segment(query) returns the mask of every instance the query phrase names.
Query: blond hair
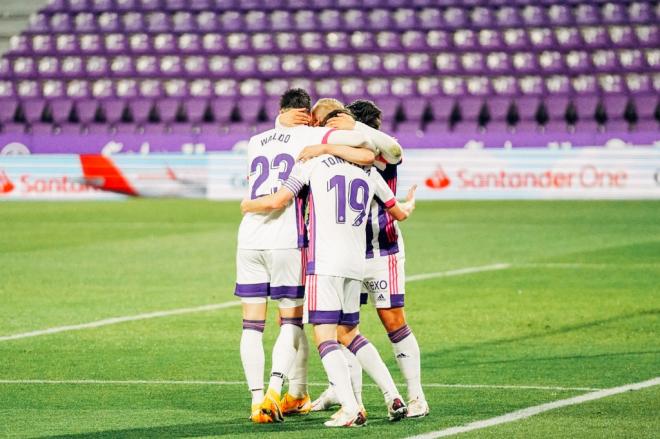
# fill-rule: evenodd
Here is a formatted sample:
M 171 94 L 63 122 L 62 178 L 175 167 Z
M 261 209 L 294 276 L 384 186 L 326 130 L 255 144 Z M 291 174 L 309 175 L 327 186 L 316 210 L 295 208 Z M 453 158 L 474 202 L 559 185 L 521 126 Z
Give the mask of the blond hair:
M 344 109 L 344 104 L 338 100 L 333 98 L 322 98 L 317 101 L 312 108 L 311 112 L 314 119 L 318 122 L 323 121 L 328 114 L 333 111 L 339 109 Z

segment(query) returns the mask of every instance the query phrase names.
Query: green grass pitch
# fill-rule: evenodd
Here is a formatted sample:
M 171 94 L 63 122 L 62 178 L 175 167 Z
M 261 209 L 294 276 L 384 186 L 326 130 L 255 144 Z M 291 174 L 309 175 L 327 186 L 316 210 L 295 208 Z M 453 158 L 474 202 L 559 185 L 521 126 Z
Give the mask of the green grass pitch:
M 369 421 L 365 429 L 330 430 L 321 425 L 327 414 L 290 418 L 280 425 L 253 425 L 248 421 L 249 395 L 245 384 L 27 384 L 20 380 L 106 380 L 243 381 L 238 349 L 242 321 L 238 307 L 137 321 L 0 342 L 0 437 L 71 437 L 110 438 L 242 436 L 249 437 L 402 437 L 451 427 L 588 392 L 574 388 L 609 388 L 660 376 L 660 202 L 578 202 L 420 202 L 414 216 L 404 225 L 408 276 L 502 263 L 510 268 L 408 282 L 406 303 L 409 321 L 421 345 L 423 378 L 432 413 L 425 419 L 389 424 L 380 394 L 374 386 L 364 388 Z M 0 203 L 0 336 L 123 316 L 233 301 L 235 235 L 240 217 L 237 203 L 178 200 L 131 200 L 127 202 L 83 203 Z M 657 437 L 660 427 L 660 388 L 654 387 L 552 411 L 516 422 L 466 433 L 463 437 L 511 438 L 548 437 Z M 397 382 L 402 382 L 388 340 L 371 306 L 363 307 L 362 330 L 379 349 Z M 312 397 L 323 390 L 324 374 L 315 351 L 311 351 L 310 374 Z M 272 308 L 265 332 L 267 355 L 277 332 Z M 507 385 L 513 387 L 448 387 L 441 384 Z M 571 389 L 530 389 L 515 386 L 551 386 Z

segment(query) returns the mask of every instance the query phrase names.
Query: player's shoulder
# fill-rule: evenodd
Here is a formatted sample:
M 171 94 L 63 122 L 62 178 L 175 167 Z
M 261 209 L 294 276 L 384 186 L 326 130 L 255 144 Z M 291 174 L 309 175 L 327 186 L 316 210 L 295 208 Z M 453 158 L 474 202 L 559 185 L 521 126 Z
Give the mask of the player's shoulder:
M 249 143 L 254 144 L 259 144 L 262 140 L 267 139 L 270 137 L 277 131 L 275 127 L 271 128 L 271 129 L 255 134 L 249 138 Z

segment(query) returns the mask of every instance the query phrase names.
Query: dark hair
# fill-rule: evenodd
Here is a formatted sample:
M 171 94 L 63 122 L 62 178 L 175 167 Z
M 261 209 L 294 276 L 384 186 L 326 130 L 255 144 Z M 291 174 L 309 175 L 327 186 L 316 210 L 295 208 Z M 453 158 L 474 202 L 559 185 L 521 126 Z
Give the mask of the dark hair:
M 297 88 L 287 90 L 281 97 L 280 100 L 280 110 L 289 109 L 306 109 L 307 111 L 311 111 L 311 99 L 308 93 L 303 89 Z
M 355 119 L 355 117 L 351 111 L 346 109 L 335 109 L 326 115 L 326 116 L 323 120 L 319 125 L 319 126 L 324 127 L 330 119 L 341 114 L 346 114 L 350 116 Z
M 357 100 L 346 106 L 353 114 L 356 120 L 375 129 L 380 129 L 380 120 L 382 113 L 381 109 L 377 107 L 375 103 L 369 100 Z

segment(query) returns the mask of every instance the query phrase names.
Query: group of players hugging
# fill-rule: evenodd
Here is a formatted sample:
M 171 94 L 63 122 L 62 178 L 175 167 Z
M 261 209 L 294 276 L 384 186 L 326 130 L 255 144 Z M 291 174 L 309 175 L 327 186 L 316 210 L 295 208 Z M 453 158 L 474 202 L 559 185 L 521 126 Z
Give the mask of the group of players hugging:
M 415 208 L 414 187 L 409 190 L 405 202 L 396 201 L 397 167 L 402 157 L 402 150 L 396 139 L 380 131 L 381 110 L 371 101 L 359 100 L 345 106 L 336 99 L 320 99 L 312 108 L 310 95 L 302 89 L 291 89 L 282 95 L 275 128 L 253 136 L 248 145 L 248 197 L 240 204 L 244 216 L 238 232 L 236 295 L 241 298 L 243 319 L 240 354 L 252 400 L 250 420 L 255 423 L 283 422 L 284 416 L 341 407 L 324 425 L 331 427 L 354 427 L 365 425 L 367 416 L 362 400 L 362 370 L 366 371 L 382 391 L 391 421 L 426 416 L 429 410 L 420 381 L 420 351 L 416 338 L 407 324 L 404 312 L 405 273 L 403 241 L 397 222 L 407 219 Z M 360 304 L 372 301 L 391 342 L 396 360 L 407 383 L 408 401 L 404 401 L 378 351 L 359 331 Z M 303 322 L 313 325 L 314 340 L 330 385 L 315 401 L 311 401 L 307 387 L 308 342 L 303 327 Z M 263 339 L 268 297 L 278 303 L 280 331 L 272 351 L 272 368 L 268 389 L 264 392 L 264 356 Z M 281 396 L 284 380 L 288 378 L 288 391 Z

